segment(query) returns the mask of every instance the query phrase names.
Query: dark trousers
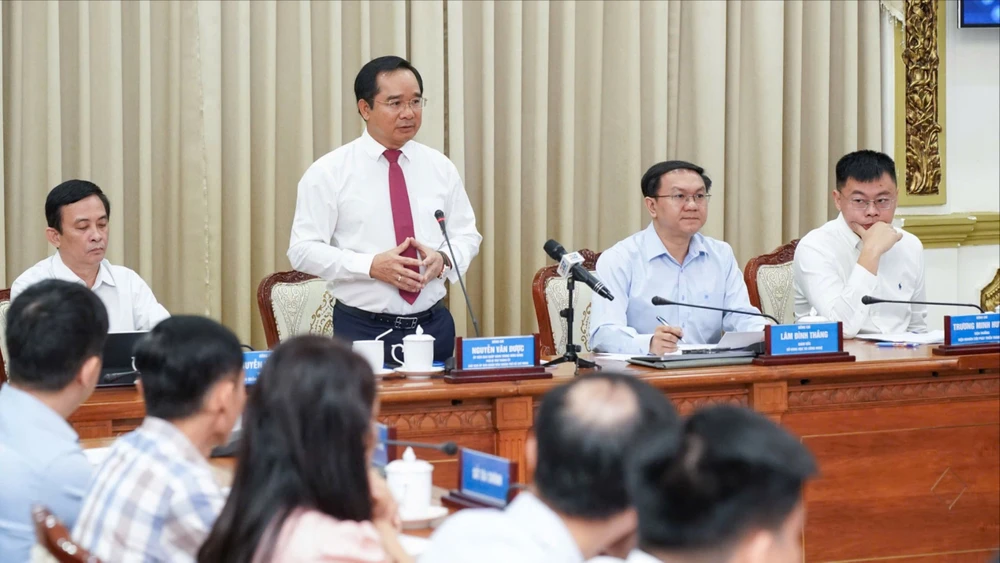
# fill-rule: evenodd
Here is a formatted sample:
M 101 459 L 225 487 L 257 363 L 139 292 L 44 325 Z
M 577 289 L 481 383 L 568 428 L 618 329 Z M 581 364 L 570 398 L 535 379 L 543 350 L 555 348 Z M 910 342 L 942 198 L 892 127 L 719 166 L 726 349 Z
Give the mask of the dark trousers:
M 440 301 L 427 312 L 419 314 L 422 318 L 415 324 L 410 317 L 397 317 L 389 315 L 371 313 L 355 308 L 345 306 L 338 302 L 334 305 L 333 316 L 333 326 L 334 336 L 352 342 L 358 340 L 373 340 L 388 329 L 393 328 L 392 332 L 383 337 L 386 364 L 396 365 L 391 355 L 391 345 L 401 344 L 404 337 L 416 332 L 416 324 L 420 325 L 424 332 L 434 337 L 434 361 L 443 362 L 453 355 L 456 335 L 454 320 L 449 310 Z M 403 357 L 402 349 L 396 355 Z

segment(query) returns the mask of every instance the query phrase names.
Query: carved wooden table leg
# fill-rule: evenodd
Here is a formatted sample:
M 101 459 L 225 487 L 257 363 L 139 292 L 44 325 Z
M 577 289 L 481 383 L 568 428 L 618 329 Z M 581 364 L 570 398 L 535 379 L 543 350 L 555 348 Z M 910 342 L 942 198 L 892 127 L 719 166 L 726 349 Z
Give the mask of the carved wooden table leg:
M 497 430 L 497 455 L 511 460 L 518 463 L 517 482 L 522 483 L 526 482 L 528 470 L 525 457 L 525 446 L 527 435 L 533 424 L 533 411 L 532 396 L 501 398 L 496 399 L 494 406 L 494 419 Z

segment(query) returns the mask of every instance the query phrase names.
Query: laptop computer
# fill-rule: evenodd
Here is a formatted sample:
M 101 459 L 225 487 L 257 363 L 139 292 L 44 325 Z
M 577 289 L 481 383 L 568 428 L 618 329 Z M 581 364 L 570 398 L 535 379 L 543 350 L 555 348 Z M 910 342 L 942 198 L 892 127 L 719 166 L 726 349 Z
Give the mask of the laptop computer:
M 147 332 L 137 332 L 109 333 L 103 351 L 103 363 L 101 375 L 97 384 L 97 388 L 109 387 L 132 386 L 139 375 L 133 366 L 133 350 L 137 341 L 143 337 Z

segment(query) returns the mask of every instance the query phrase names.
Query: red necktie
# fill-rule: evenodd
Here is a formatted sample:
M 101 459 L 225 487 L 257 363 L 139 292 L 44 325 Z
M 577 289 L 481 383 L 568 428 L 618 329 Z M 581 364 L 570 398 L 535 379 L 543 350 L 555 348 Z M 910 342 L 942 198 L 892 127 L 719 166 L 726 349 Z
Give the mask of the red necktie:
M 389 189 L 396 243 L 400 244 L 409 237 L 415 238 L 415 232 L 409 199 L 404 174 L 398 162 L 401 152 L 400 150 L 387 150 L 383 153 L 389 163 Z M 400 289 L 399 292 L 402 298 L 410 304 L 414 303 L 420 293 L 407 291 Z M 416 248 L 412 245 L 403 252 L 402 256 L 418 259 Z M 419 273 L 419 267 L 408 267 L 412 270 Z

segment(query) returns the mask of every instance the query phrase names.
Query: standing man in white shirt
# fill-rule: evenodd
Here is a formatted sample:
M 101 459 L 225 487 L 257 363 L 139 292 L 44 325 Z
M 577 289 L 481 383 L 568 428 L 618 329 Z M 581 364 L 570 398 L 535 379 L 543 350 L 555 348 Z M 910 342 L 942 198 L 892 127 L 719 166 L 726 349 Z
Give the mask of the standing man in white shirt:
M 11 287 L 11 300 L 29 286 L 46 279 L 57 279 L 82 284 L 94 291 L 107 308 L 111 333 L 149 330 L 170 314 L 156 299 L 148 285 L 131 269 L 110 264 L 105 258 L 109 237 L 108 228 L 110 205 L 108 198 L 97 185 L 88 181 L 75 179 L 63 182 L 51 190 L 46 199 L 45 210 L 47 222 L 46 237 L 56 250 L 55 254 L 37 263 L 19 276 Z
M 446 293 L 444 278 L 457 282 L 457 269 L 464 273 L 478 252 L 482 238 L 476 229 L 475 215 L 456 167 L 444 154 L 412 140 L 419 130 L 425 101 L 421 75 L 406 59 L 387 55 L 370 61 L 358 72 L 354 88 L 359 112 L 367 127 L 359 138 L 321 157 L 306 171 L 298 185 L 297 203 L 287 255 L 294 269 L 328 280 L 330 292 L 336 300 L 333 315 L 334 335 L 346 340 L 370 340 L 390 329 L 394 330 L 384 338 L 387 359 L 390 346 L 420 327 L 435 338 L 434 360 L 443 361 L 453 354 L 455 335 L 454 319 L 441 301 Z M 434 213 L 443 210 L 457 263 L 453 264 Z
M 858 334 L 926 332 L 926 305 L 888 304 L 865 305 L 861 302 L 864 295 L 893 300 L 925 300 L 925 286 L 923 246 L 917 237 L 891 225 L 897 203 L 897 189 L 894 162 L 887 154 L 862 149 L 842 157 L 836 166 L 836 187 L 832 196 L 841 215 L 804 236 L 797 246 L 794 260 L 795 318 L 818 315 L 842 323 L 844 336 L 851 339 Z

